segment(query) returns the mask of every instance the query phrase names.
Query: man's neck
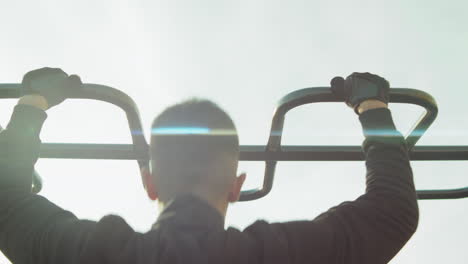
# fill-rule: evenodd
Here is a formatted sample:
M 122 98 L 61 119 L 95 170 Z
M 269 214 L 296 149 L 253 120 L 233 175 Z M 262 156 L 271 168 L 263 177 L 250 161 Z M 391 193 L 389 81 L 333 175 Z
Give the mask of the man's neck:
M 206 197 L 203 196 L 196 193 L 192 193 L 192 195 L 193 195 L 205 202 L 209 205 L 217 210 L 223 218 L 224 221 L 226 215 L 228 204 L 228 202 L 226 201 L 219 200 L 215 201 Z M 162 212 L 165 208 L 167 204 L 167 202 L 159 201 L 158 205 L 159 207 L 159 211 Z

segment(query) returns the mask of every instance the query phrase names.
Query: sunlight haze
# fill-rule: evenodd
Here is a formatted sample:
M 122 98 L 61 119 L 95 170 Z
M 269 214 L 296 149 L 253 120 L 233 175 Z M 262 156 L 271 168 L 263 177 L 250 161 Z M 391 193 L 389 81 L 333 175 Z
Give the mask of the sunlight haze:
M 19 83 L 27 71 L 45 66 L 60 67 L 68 73 L 81 75 L 83 82 L 108 85 L 125 92 L 137 103 L 148 140 L 152 119 L 169 105 L 193 97 L 207 98 L 216 102 L 231 115 L 239 132 L 241 145 L 264 145 L 267 141 L 273 112 L 279 99 L 288 93 L 305 87 L 328 86 L 333 76 L 346 76 L 353 72 L 368 71 L 385 77 L 393 87 L 415 88 L 429 93 L 439 102 L 438 118 L 417 145 L 468 145 L 468 122 L 466 106 L 468 87 L 466 80 L 468 65 L 468 1 L 369 1 L 256 1 L 226 1 L 214 0 L 192 1 L 93 1 L 89 0 L 73 1 L 0 1 L 0 83 Z M 147 232 L 158 218 L 158 206 L 146 198 L 140 179 L 138 164 L 133 161 L 40 159 L 35 167 L 45 181 L 42 195 L 81 218 L 97 220 L 108 214 L 120 214 L 136 231 Z M 365 193 L 365 162 L 279 162 L 272 193 L 257 201 L 236 203 L 228 212 L 226 225 L 242 229 L 259 218 L 270 222 L 312 219 L 329 208 Z M 420 222 L 417 232 L 391 263 L 462 264 L 467 262 L 466 239 L 468 235 L 468 199 L 420 201 Z M 124 113 L 113 105 L 94 101 L 70 100 L 50 111 L 41 136 L 43 142 L 96 143 L 130 143 L 131 139 Z M 287 115 L 283 143 L 293 145 L 361 145 L 363 138 L 358 117 L 343 104 L 327 103 L 300 107 Z M 467 161 L 412 162 L 417 189 L 459 188 L 468 186 Z M 423 111 L 419 107 L 390 104 L 397 126 L 404 135 Z M 241 162 L 239 172 L 247 172 L 247 188 L 260 186 L 265 165 L 260 162 Z M 0 124 L 5 127 L 12 111 L 15 100 L 5 100 L 0 106 Z M 1 255 L 0 263 L 10 263 Z

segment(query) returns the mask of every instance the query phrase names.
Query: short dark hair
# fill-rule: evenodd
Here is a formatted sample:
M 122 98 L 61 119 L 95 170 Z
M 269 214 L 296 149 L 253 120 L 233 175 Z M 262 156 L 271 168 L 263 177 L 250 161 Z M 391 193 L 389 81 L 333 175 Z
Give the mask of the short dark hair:
M 222 189 L 222 185 L 227 183 L 225 177 L 237 173 L 228 170 L 237 168 L 237 161 L 239 153 L 239 142 L 237 133 L 234 123 L 227 113 L 214 103 L 208 100 L 194 98 L 169 107 L 162 112 L 152 123 L 151 152 L 153 173 L 156 177 L 160 201 L 166 201 L 189 191 L 196 186 L 205 185 L 210 189 Z M 215 162 L 220 163 L 219 157 L 231 157 L 235 162 L 235 168 L 221 168 L 221 170 L 212 169 Z

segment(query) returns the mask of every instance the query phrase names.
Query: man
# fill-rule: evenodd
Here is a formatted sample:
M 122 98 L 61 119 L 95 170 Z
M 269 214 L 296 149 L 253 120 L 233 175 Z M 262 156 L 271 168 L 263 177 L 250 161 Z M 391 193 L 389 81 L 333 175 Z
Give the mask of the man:
M 193 100 L 170 107 L 155 119 L 152 129 L 151 148 L 151 170 L 142 170 L 142 179 L 150 199 L 159 201 L 163 209 L 152 230 L 144 234 L 136 232 L 119 216 L 107 216 L 96 222 L 77 219 L 73 214 L 58 207 L 41 196 L 31 193 L 31 177 L 40 147 L 39 132 L 46 117 L 45 110 L 62 102 L 71 89 L 79 89 L 80 79 L 76 76 L 69 76 L 59 69 L 44 68 L 26 74 L 23 81 L 24 96 L 19 100 L 8 126 L 0 135 L 0 249 L 14 263 L 194 263 L 346 263 L 367 264 L 387 263 L 403 246 L 416 230 L 418 219 L 418 209 L 411 169 L 404 140 L 396 130 L 387 106 L 389 85 L 383 78 L 367 73 L 354 73 L 345 80 L 336 77 L 332 83 L 332 88 L 359 116 L 366 138 L 363 147 L 367 165 L 366 193 L 354 201 L 344 203 L 329 210 L 313 220 L 278 223 L 256 222 L 244 230 L 224 229 L 224 219 L 228 204 L 238 199 L 245 175 L 236 176 L 239 150 L 238 138 L 233 122 L 225 112 L 209 101 Z

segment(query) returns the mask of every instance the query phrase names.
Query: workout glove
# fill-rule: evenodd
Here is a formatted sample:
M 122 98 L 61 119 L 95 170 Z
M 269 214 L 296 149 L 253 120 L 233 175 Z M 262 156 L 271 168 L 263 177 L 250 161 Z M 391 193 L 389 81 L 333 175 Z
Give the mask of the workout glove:
M 336 77 L 331 80 L 331 88 L 333 93 L 338 97 L 344 100 L 347 105 L 353 109 L 358 115 L 358 106 L 364 101 L 371 99 L 375 99 L 388 104 L 389 98 L 389 89 L 390 89 L 388 81 L 381 77 L 370 73 L 357 73 L 355 72 L 347 77 L 345 81 L 342 77 Z
M 79 89 L 82 83 L 79 76 L 75 75 L 68 76 L 64 71 L 58 68 L 50 68 L 46 67 L 28 72 L 24 75 L 22 83 L 22 95 L 37 94 L 42 96 L 48 101 L 49 108 L 63 102 L 74 90 Z

